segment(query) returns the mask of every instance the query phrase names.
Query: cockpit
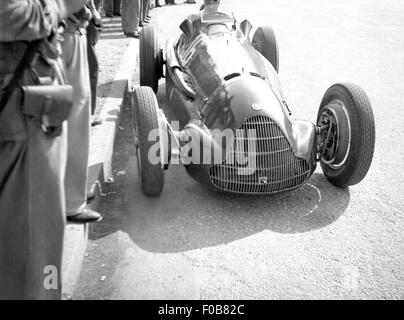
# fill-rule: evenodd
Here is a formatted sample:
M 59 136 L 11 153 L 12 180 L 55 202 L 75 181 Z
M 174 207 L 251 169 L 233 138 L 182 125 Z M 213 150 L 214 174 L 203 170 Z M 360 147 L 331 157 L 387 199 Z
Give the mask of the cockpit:
M 223 24 L 230 23 L 234 24 L 235 22 L 235 18 L 226 13 L 218 11 L 213 11 L 215 12 L 202 12 L 201 16 L 201 20 L 202 24 L 219 24 L 219 23 Z
M 231 30 L 235 28 L 235 18 L 225 13 L 217 11 L 212 12 L 208 12 L 202 11 L 203 12 L 189 16 L 180 26 L 180 28 L 183 32 L 186 38 L 190 39 L 202 32 L 206 33 L 209 36 L 222 35 L 231 32 Z
M 207 26 L 204 29 L 204 31 L 208 36 L 212 37 L 213 36 L 221 36 L 230 32 L 231 32 L 231 30 L 228 25 L 220 23 L 217 24 L 211 24 Z

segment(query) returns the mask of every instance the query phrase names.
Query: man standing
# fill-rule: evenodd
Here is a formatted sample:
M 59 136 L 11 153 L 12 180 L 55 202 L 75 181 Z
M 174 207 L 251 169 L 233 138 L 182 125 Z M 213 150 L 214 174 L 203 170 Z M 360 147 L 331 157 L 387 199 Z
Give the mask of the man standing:
M 94 222 L 102 220 L 101 214 L 86 208 L 87 197 L 86 193 L 88 172 L 89 148 L 90 144 L 90 116 L 91 94 L 87 50 L 87 46 L 86 27 L 92 16 L 90 11 L 87 7 L 83 7 L 80 11 L 70 16 L 67 22 L 67 28 L 63 35 L 62 49 L 65 62 L 67 79 L 74 89 L 74 102 L 72 111 L 69 116 L 68 121 L 68 147 L 66 171 L 65 183 L 66 193 L 66 212 L 68 220 L 74 222 Z
M 122 28 L 125 35 L 129 37 L 139 38 L 139 24 L 141 21 L 141 0 L 123 0 L 122 5 Z
M 64 181 L 66 158 L 66 137 L 65 124 L 59 123 L 57 135 L 47 131 L 47 124 L 43 117 L 34 117 L 26 114 L 30 111 L 21 107 L 22 101 L 31 111 L 38 106 L 33 100 L 23 100 L 21 85 L 37 85 L 40 78 L 49 85 L 57 86 L 65 84 L 63 65 L 61 61 L 56 32 L 59 22 L 83 6 L 86 0 L 31 0 L 3 0 L 0 7 L 0 95 L 3 99 L 12 78 L 26 53 L 30 41 L 42 39 L 41 44 L 32 51 L 38 59 L 26 59 L 34 61 L 24 69 L 21 78 L 8 100 L 0 109 L 0 299 L 61 299 L 61 267 L 65 214 L 65 196 Z

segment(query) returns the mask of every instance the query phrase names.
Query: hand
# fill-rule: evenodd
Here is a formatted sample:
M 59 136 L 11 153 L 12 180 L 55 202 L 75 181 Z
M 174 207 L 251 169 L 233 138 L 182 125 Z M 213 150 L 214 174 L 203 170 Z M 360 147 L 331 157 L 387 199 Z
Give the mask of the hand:
M 100 15 L 97 10 L 93 10 L 92 13 L 92 17 L 93 21 L 96 26 L 101 27 L 102 25 L 102 19 Z
M 73 22 L 79 25 L 80 27 L 85 28 L 87 27 L 90 20 L 92 16 L 91 12 L 85 5 L 81 10 L 77 12 L 69 18 L 73 21 Z

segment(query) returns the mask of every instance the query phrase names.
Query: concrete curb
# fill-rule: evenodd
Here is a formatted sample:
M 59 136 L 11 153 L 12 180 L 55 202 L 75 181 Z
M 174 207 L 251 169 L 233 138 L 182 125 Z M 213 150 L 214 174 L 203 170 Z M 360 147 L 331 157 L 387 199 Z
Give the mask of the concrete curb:
M 115 135 L 119 127 L 120 114 L 129 98 L 128 92 L 132 86 L 132 80 L 137 72 L 138 64 L 138 40 L 132 38 L 129 42 L 128 46 L 121 60 L 118 71 L 115 76 L 112 86 L 108 95 L 100 101 L 101 107 L 100 117 L 104 120 L 102 124 L 92 128 L 91 135 L 90 157 L 89 161 L 88 184 L 87 189 L 89 190 L 96 184 L 96 199 L 102 191 L 102 187 L 104 183 L 113 181 L 112 169 L 111 165 Z M 71 299 L 73 295 L 75 287 L 80 275 L 82 264 L 84 259 L 88 241 L 89 227 L 87 224 L 82 225 L 76 224 L 67 224 L 65 231 L 64 249 L 63 256 L 62 267 L 63 299 Z M 91 207 L 97 207 L 97 200 L 91 204 Z

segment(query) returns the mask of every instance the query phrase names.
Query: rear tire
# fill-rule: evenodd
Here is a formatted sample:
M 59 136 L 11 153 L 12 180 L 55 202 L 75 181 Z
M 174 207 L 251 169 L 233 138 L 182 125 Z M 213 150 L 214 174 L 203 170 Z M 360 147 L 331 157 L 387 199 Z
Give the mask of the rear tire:
M 252 41 L 252 46 L 266 58 L 272 65 L 277 73 L 279 72 L 279 57 L 278 46 L 276 38 L 273 29 L 270 27 L 265 26 L 263 27 L 259 27 L 255 32 Z
M 148 196 L 156 196 L 161 193 L 164 185 L 164 171 L 160 161 L 156 164 L 151 163 L 148 153 L 152 146 L 156 144 L 156 141 L 149 141 L 148 139 L 150 131 L 159 129 L 158 108 L 157 98 L 150 87 L 141 87 L 137 86 L 133 97 L 132 106 L 132 117 L 135 136 L 137 144 L 136 146 L 139 164 L 142 193 Z
M 320 156 L 321 166 L 326 177 L 331 183 L 339 187 L 345 187 L 357 184 L 364 178 L 370 167 L 374 153 L 375 139 L 375 128 L 374 117 L 370 101 L 363 89 L 356 85 L 348 83 L 340 83 L 332 86 L 327 90 L 321 102 L 318 114 L 317 125 L 322 126 L 330 122 L 334 123 L 332 131 L 319 134 L 319 148 L 321 152 Z M 330 137 L 327 141 L 326 136 Z
M 140 51 L 140 82 L 141 86 L 147 86 L 153 89 L 154 93 L 158 93 L 158 82 L 162 75 L 162 61 L 161 50 L 158 49 L 157 39 L 154 32 L 154 28 L 150 26 L 146 26 L 141 29 L 140 35 L 140 43 L 139 47 Z

